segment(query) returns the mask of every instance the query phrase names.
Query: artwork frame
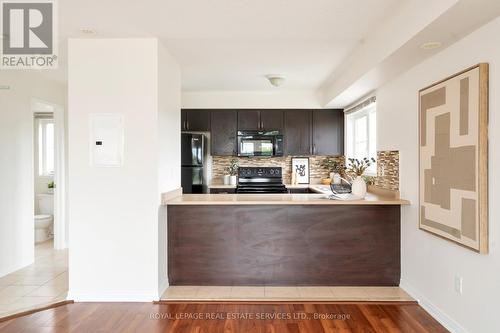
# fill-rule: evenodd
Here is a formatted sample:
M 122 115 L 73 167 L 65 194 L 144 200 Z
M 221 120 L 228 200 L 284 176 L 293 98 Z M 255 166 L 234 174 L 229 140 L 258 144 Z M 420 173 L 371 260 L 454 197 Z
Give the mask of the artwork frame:
M 489 67 L 487 63 L 480 63 L 419 90 L 419 104 L 418 108 L 419 122 L 419 229 L 455 243 L 482 254 L 488 254 L 488 131 Z
M 296 180 L 298 185 L 299 184 L 309 184 L 310 182 L 310 168 L 309 157 L 292 157 L 291 162 L 292 166 L 291 167 L 292 172 L 297 172 L 298 174 Z

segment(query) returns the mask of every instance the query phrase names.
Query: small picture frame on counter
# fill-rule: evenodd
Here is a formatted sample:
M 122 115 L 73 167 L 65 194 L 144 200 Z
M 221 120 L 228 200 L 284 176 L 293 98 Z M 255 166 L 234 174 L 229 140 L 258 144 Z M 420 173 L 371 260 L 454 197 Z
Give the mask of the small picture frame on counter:
M 291 161 L 292 165 L 292 176 L 295 172 L 295 178 L 296 184 L 309 184 L 310 182 L 309 157 L 292 157 Z

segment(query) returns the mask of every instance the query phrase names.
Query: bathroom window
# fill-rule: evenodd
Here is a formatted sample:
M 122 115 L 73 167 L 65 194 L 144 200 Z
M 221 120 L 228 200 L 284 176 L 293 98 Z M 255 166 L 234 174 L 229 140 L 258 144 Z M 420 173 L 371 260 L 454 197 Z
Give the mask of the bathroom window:
M 354 110 L 350 112 L 347 109 L 346 120 L 346 157 L 359 159 L 368 158 L 376 158 L 376 103 L 374 98 L 373 98 L 363 103 L 358 107 L 353 108 Z M 367 175 L 376 175 L 376 164 L 372 164 L 366 172 Z
M 54 123 L 53 119 L 38 119 L 38 172 L 39 176 L 52 176 L 54 173 L 55 141 L 54 132 Z

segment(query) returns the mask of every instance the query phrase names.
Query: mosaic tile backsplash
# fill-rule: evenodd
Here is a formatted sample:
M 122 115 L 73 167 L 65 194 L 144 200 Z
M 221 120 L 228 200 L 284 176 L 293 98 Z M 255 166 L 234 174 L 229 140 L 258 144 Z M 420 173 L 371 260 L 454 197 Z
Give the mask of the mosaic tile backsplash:
M 271 167 L 281 167 L 283 174 L 283 181 L 287 184 L 291 183 L 291 162 L 292 156 L 285 156 L 287 157 L 257 158 L 237 157 L 240 166 Z M 344 156 L 309 156 L 310 174 L 310 183 L 320 183 L 321 179 L 329 177 L 329 171 L 320 165 L 325 158 L 330 158 L 338 160 L 340 162 L 344 161 Z M 234 157 L 228 156 L 212 156 L 212 184 L 220 184 L 223 182 L 224 170 L 229 164 Z
M 212 156 L 212 184 L 223 184 L 223 177 L 225 173 L 224 169 L 229 165 L 231 159 L 237 158 L 240 166 L 246 166 L 281 167 L 283 171 L 283 181 L 287 184 L 291 183 L 291 160 L 292 156 L 267 158 L 252 158 L 224 156 Z M 399 191 L 399 151 L 379 151 L 377 154 L 377 176 L 374 180 L 374 185 L 380 188 L 388 190 Z M 320 165 L 325 158 L 331 158 L 343 163 L 345 162 L 344 156 L 309 156 L 310 172 L 310 182 L 313 184 L 321 183 L 321 179 L 329 177 L 329 171 Z
M 399 151 L 377 151 L 377 176 L 374 185 L 380 188 L 386 189 L 388 190 L 399 191 Z

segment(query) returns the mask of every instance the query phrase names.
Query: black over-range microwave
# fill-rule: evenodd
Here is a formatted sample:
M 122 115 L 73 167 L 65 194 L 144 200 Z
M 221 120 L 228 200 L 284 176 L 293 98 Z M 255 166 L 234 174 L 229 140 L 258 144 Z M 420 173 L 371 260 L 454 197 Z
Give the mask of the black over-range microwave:
M 283 156 L 284 152 L 283 145 L 283 135 L 278 131 L 238 131 L 238 156 Z

